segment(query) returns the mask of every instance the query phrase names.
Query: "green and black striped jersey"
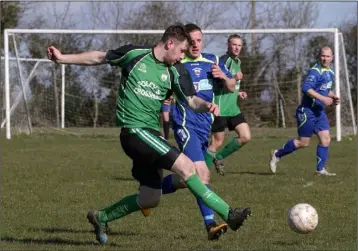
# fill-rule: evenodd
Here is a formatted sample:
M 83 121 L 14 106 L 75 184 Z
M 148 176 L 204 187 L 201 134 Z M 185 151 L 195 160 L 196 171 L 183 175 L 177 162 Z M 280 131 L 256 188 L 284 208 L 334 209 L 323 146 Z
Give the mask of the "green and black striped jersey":
M 188 96 L 195 95 L 195 90 L 190 75 L 183 65 L 179 63 L 173 66 L 164 63 L 155 58 L 152 48 L 130 45 L 125 45 L 117 49 L 106 52 L 105 60 L 111 65 L 120 67 L 122 75 L 118 92 L 116 111 L 116 122 L 119 127 L 128 128 L 149 128 L 160 131 L 159 118 L 161 106 L 164 100 L 174 93 L 177 99 L 183 100 Z
M 214 101 L 219 107 L 220 112 L 220 116 L 227 117 L 235 116 L 241 113 L 240 109 L 237 104 L 238 94 L 240 87 L 240 82 L 242 81 L 237 81 L 236 84 L 235 91 L 233 92 L 228 91 L 226 88 L 221 88 L 215 92 L 215 96 Z M 241 72 L 241 62 L 239 58 L 234 58 L 229 55 L 230 54 L 226 54 L 220 57 L 220 58 L 225 64 L 228 69 L 233 76 L 237 75 L 236 74 L 236 73 Z

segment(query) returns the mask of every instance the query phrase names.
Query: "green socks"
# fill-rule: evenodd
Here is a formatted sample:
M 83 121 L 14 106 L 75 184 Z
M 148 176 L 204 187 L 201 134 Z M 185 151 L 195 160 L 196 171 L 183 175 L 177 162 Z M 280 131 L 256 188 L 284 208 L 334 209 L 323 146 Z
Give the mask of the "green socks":
M 238 141 L 238 137 L 234 138 L 230 141 L 230 142 L 225 145 L 223 149 L 216 154 L 216 158 L 219 160 L 221 160 L 225 158 L 241 148 L 241 146 Z
M 210 190 L 202 183 L 197 174 L 194 174 L 188 178 L 185 182 L 188 188 L 194 195 L 202 200 L 205 205 L 212 209 L 225 221 L 228 219 L 229 207 L 229 205 L 220 198 L 220 197 Z
M 99 219 L 100 223 L 103 223 L 103 227 L 104 227 L 104 223 L 120 218 L 129 214 L 133 212 L 137 211 L 141 209 L 138 204 L 137 202 L 137 198 L 138 194 L 134 194 L 126 197 L 110 206 L 99 211 Z
M 208 168 L 212 168 L 211 167 L 213 163 L 214 158 L 216 153 L 209 150 L 207 150 L 207 152 L 205 154 L 205 162 Z

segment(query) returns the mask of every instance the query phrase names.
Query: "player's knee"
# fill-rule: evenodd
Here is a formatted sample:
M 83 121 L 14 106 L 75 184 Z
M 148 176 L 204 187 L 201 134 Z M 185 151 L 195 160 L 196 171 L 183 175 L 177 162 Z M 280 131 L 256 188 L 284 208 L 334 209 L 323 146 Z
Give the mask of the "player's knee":
M 185 180 L 191 176 L 196 173 L 195 167 L 193 162 L 185 155 L 184 154 L 180 154 L 180 155 L 175 162 L 171 170 L 173 172 L 177 174 L 183 179 Z
M 241 138 L 239 138 L 240 142 L 238 143 L 244 144 L 248 143 L 251 139 L 251 135 L 248 133 L 249 134 L 245 134 L 239 137 Z
M 159 189 L 155 189 L 147 187 L 143 187 L 143 185 L 140 189 L 140 192 L 138 197 L 138 201 L 137 201 L 139 206 L 144 209 L 151 208 L 153 208 L 159 205 L 161 196 L 161 190 Z
M 204 164 L 201 166 L 200 167 L 196 166 L 196 171 L 201 181 L 205 184 L 209 184 L 210 182 L 210 171 L 206 165 L 204 161 Z
M 330 145 L 331 140 L 332 139 L 328 136 L 321 138 L 320 143 L 322 146 L 327 147 Z
M 297 148 L 304 148 L 308 146 L 309 146 L 310 142 L 310 140 L 308 139 L 300 139 L 296 141 L 295 144 Z
M 218 149 L 222 146 L 224 139 L 219 138 L 215 137 L 213 137 L 212 140 L 212 145 L 216 148 L 214 149 Z
M 205 184 L 209 184 L 210 182 L 210 171 L 209 173 L 204 175 L 200 177 L 201 181 Z

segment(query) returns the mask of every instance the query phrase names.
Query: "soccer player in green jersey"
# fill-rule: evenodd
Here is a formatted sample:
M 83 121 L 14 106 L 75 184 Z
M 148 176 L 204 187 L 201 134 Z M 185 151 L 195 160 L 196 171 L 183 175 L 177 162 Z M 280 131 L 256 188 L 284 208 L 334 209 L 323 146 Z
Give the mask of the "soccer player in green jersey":
M 75 54 L 63 54 L 56 48 L 52 46 L 47 49 L 48 58 L 55 62 L 63 64 L 92 65 L 108 64 L 121 68 L 122 75 L 118 92 L 116 111 L 116 123 L 121 128 L 120 139 L 121 145 L 124 151 L 133 161 L 132 170 L 132 175 L 140 184 L 139 193 L 134 193 L 123 198 L 117 202 L 97 211 L 90 211 L 87 215 L 87 219 L 93 226 L 97 241 L 103 244 L 108 243 L 108 237 L 106 233 L 106 227 L 107 223 L 143 209 L 154 208 L 160 203 L 163 168 L 179 175 L 185 182 L 191 193 L 202 200 L 204 204 L 213 209 L 228 225 L 232 230 L 237 231 L 250 212 L 249 208 L 242 209 L 232 208 L 217 195 L 203 184 L 196 173 L 194 164 L 190 159 L 167 141 L 161 136 L 159 118 L 161 106 L 165 99 L 174 93 L 177 99 L 185 101 L 195 112 L 209 112 L 217 114 L 218 110 L 217 105 L 203 100 L 195 96 L 195 91 L 192 81 L 188 72 L 182 64 L 178 63 L 188 48 L 189 37 L 183 25 L 178 24 L 167 27 L 160 41 L 153 48 L 148 48 L 131 45 L 125 45 L 116 49 L 105 52 L 97 51 L 91 51 Z
M 237 151 L 251 139 L 251 134 L 249 126 L 238 105 L 238 97 L 245 100 L 247 97 L 247 93 L 243 91 L 240 91 L 240 83 L 243 78 L 243 74 L 241 71 L 241 62 L 239 58 L 239 55 L 242 48 L 242 40 L 240 36 L 235 34 L 229 36 L 227 43 L 227 53 L 219 58 L 226 63 L 225 64 L 237 81 L 236 84 L 235 92 L 228 92 L 226 89 L 222 88 L 215 91 L 215 96 L 214 101 L 219 107 L 219 116 L 215 118 L 211 131 L 212 132 L 211 139 L 211 143 L 208 149 L 208 154 L 205 156 L 214 156 L 214 160 L 213 160 L 216 170 L 220 175 L 224 175 L 224 167 L 223 160 L 233 153 Z M 225 130 L 226 126 L 231 131 L 235 131 L 238 137 L 232 138 L 219 152 L 218 150 L 223 143 L 225 135 Z

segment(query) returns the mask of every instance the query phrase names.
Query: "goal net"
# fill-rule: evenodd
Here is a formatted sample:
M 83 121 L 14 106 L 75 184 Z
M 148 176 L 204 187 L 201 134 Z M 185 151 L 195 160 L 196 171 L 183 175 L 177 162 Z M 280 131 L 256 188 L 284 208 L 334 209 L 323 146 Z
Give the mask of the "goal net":
M 2 108 L 2 128 L 6 128 L 6 138 L 19 133 L 54 132 L 82 134 L 118 134 L 115 124 L 116 97 L 121 75 L 120 71 L 108 65 L 94 66 L 58 65 L 46 59 L 46 51 L 48 46 L 54 45 L 64 53 L 76 53 L 89 50 L 110 50 L 129 43 L 144 45 L 154 45 L 161 37 L 163 30 L 33 30 L 12 29 L 5 31 L 3 65 L 2 70 L 5 76 L 5 80 L 1 87 L 4 102 Z M 286 134 L 292 136 L 296 135 L 295 110 L 302 97 L 301 85 L 307 71 L 317 59 L 319 48 L 324 45 L 330 45 L 335 52 L 334 65 L 336 75 L 335 84 L 337 93 L 341 98 L 341 105 L 327 108 L 327 113 L 332 129 L 332 133 L 339 142 L 344 136 L 356 134 L 356 126 L 347 65 L 343 38 L 337 29 L 274 29 L 270 30 L 204 30 L 204 45 L 203 52 L 213 53 L 219 56 L 226 53 L 226 43 L 228 36 L 235 33 L 242 37 L 244 44 L 240 56 L 244 78 L 241 84 L 241 90 L 247 92 L 248 98 L 238 103 L 254 133 L 268 136 Z

